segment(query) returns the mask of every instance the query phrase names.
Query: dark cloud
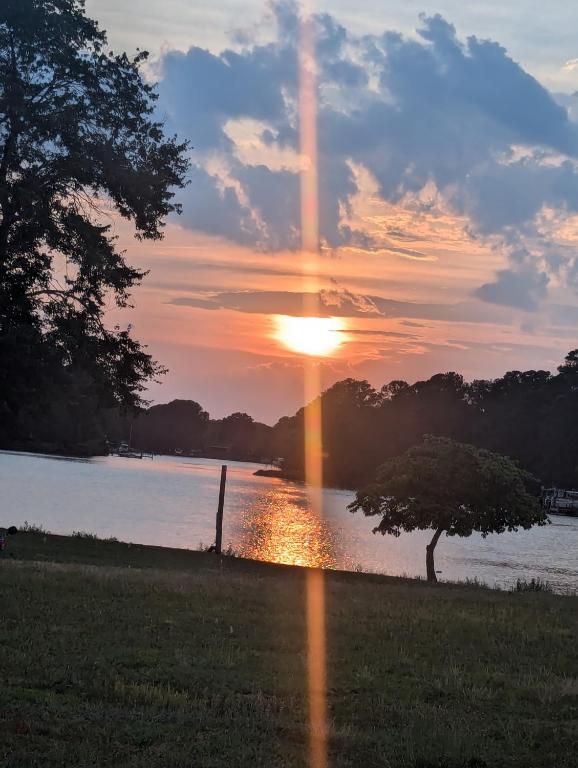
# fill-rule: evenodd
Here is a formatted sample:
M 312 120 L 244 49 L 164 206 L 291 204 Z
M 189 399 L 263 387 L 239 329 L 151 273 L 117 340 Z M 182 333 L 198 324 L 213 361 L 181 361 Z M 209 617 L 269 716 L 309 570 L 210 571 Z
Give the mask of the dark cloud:
M 364 313 L 355 299 L 343 298 L 339 306 L 325 293 L 310 294 L 299 292 L 277 291 L 235 291 L 233 292 L 223 292 L 194 297 L 179 297 L 169 301 L 173 305 L 215 310 L 220 309 L 225 309 L 254 314 L 274 314 L 298 316 L 308 315 L 325 317 L 337 315 L 351 317 L 362 315 L 366 317 L 381 317 L 382 313 L 377 309 Z
M 286 106 L 283 92 L 285 88 L 295 91 L 297 80 L 297 65 L 293 43 L 248 48 L 240 53 L 228 49 L 218 56 L 193 45 L 186 53 L 174 51 L 166 53 L 162 60 L 162 76 L 159 85 L 160 102 L 175 128 L 190 139 L 198 151 L 219 149 L 232 151 L 233 147 L 224 130 L 226 124 L 230 119 L 250 118 L 274 123 L 285 120 Z
M 400 332 L 366 329 L 349 329 L 342 331 L 350 336 L 364 336 L 380 338 L 381 337 L 397 339 L 403 339 L 414 340 L 419 338 L 417 335 Z
M 322 317 L 377 318 L 409 318 L 468 323 L 499 323 L 513 318 L 507 308 L 490 312 L 483 303 L 474 301 L 456 303 L 452 305 L 401 301 L 374 295 L 356 295 L 341 288 L 310 293 L 283 291 L 260 291 L 200 292 L 195 295 L 177 297 L 167 302 L 173 305 L 208 310 L 224 309 L 253 314 L 273 314 L 297 316 L 309 315 Z
M 427 261 L 435 260 L 435 258 L 430 255 L 418 250 L 414 249 L 405 248 L 384 243 L 382 249 L 397 255 L 414 260 Z
M 541 301 L 546 297 L 549 280 L 548 274 L 541 270 L 539 259 L 525 248 L 515 248 L 511 250 L 510 256 L 514 269 L 502 270 L 498 272 L 495 281 L 481 286 L 473 293 L 477 298 L 495 304 L 516 307 L 523 310 L 530 311 L 537 309 Z
M 415 241 L 419 238 L 417 233 L 408 232 L 395 227 L 387 227 L 386 233 L 390 237 L 396 240 L 408 241 L 411 242 Z
M 293 249 L 298 247 L 300 241 L 299 218 L 300 211 L 299 194 L 299 177 L 297 173 L 284 170 L 272 172 L 266 165 L 239 166 L 236 176 L 243 186 L 254 210 L 258 212 L 260 219 L 267 224 L 267 247 L 273 250 L 278 250 L 286 248 Z
M 422 17 L 417 39 L 389 31 L 359 39 L 327 14 L 317 16 L 317 56 L 320 75 L 319 124 L 320 236 L 330 249 L 346 245 L 393 251 L 411 258 L 424 258 L 424 253 L 390 243 L 412 239 L 412 235 L 394 228 L 380 236 L 352 230 L 343 222 L 359 189 L 350 163 L 362 165 L 376 177 L 381 198 L 395 204 L 417 194 L 432 181 L 447 206 L 455 212 L 469 216 L 471 236 L 492 237 L 510 257 L 510 265 L 475 293 L 479 299 L 532 311 L 546 295 L 550 274 L 556 273 L 578 289 L 578 261 L 542 237 L 541 250 L 521 263 L 514 254 L 538 233 L 537 216 L 545 205 L 561 211 L 578 212 L 578 126 L 570 119 L 568 108 L 575 101 L 556 98 L 494 42 L 473 37 L 459 39 L 453 26 L 440 16 Z M 186 53 L 169 52 L 163 57 L 159 104 L 178 133 L 189 137 L 196 148 L 192 183 L 184 197 L 183 225 L 265 251 L 299 248 L 299 185 L 296 170 L 241 162 L 240 150 L 226 132 L 228 122 L 246 119 L 261 121 L 261 140 L 271 148 L 298 148 L 297 100 L 298 20 L 296 1 L 282 0 L 271 5 L 278 26 L 275 40 L 264 45 L 246 38 L 240 50 L 224 50 L 219 56 L 194 46 Z M 227 170 L 224 176 L 208 171 L 215 156 Z
M 218 178 L 211 175 L 201 167 L 195 165 L 190 172 L 190 183 L 181 194 L 183 208 L 182 223 L 193 229 L 213 235 L 220 235 L 241 244 L 252 245 L 258 235 L 257 227 L 253 219 L 251 210 L 242 204 L 234 188 L 220 183 Z
M 531 270 L 524 271 L 502 270 L 497 273 L 496 281 L 480 286 L 474 293 L 480 299 L 492 303 L 515 307 L 529 311 L 536 309 L 541 301 L 546 295 L 547 291 L 548 277 L 545 273 Z
M 430 326 L 420 323 L 419 323 L 412 321 L 406 320 L 401 322 L 401 324 L 407 326 L 407 327 L 418 328 L 429 328 Z

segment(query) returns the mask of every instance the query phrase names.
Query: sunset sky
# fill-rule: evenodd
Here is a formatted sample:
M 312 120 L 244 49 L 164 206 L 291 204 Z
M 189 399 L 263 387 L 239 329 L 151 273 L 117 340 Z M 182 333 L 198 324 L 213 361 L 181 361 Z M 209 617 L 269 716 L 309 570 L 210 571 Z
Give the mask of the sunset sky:
M 469 379 L 494 376 L 516 368 L 555 368 L 569 349 L 578 346 L 578 39 L 578 5 L 570 0 L 542 3 L 528 0 L 464 2 L 337 0 L 317 3 L 318 112 L 321 256 L 318 261 L 317 316 L 335 319 L 342 343 L 319 363 L 325 387 L 343 377 L 366 378 L 377 387 L 393 379 L 415 380 L 439 371 L 457 370 Z M 278 316 L 299 316 L 303 311 L 303 280 L 299 248 L 298 33 L 296 7 L 292 2 L 153 0 L 87 0 L 87 13 L 100 21 L 114 50 L 147 48 L 152 55 L 145 74 L 158 82 L 158 110 L 169 131 L 191 141 L 191 183 L 180 195 L 184 213 L 168 222 L 164 242 L 138 244 L 122 221 L 114 224 L 130 262 L 151 272 L 134 296 L 136 308 L 113 319 L 133 323 L 135 333 L 170 371 L 161 385 L 152 386 L 149 397 L 160 403 L 178 397 L 198 400 L 215 418 L 240 409 L 269 424 L 303 404 L 303 362 L 301 354 L 279 340 Z

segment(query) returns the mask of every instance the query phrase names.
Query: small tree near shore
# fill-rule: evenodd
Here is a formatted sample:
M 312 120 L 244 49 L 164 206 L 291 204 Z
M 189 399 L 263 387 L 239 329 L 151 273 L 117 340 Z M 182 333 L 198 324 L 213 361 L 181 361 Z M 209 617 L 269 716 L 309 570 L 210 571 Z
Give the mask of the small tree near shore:
M 381 516 L 381 521 L 373 531 L 398 537 L 402 531 L 433 530 L 435 534 L 426 548 L 426 569 L 428 581 L 437 581 L 434 560 L 434 550 L 442 534 L 467 537 L 477 530 L 482 536 L 546 524 L 548 520 L 531 488 L 538 482 L 509 458 L 446 438 L 426 436 L 423 443 L 410 449 L 403 455 L 389 459 L 377 471 L 376 482 L 357 493 L 356 498 L 349 506 L 350 511 L 362 510 L 366 516 Z

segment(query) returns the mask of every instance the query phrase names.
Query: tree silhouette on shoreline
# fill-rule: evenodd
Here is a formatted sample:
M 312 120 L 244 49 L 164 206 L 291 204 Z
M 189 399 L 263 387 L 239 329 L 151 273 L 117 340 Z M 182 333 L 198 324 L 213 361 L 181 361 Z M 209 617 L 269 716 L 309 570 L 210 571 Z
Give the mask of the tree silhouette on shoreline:
M 130 329 L 106 326 L 105 309 L 110 300 L 120 308 L 129 306 L 131 291 L 146 274 L 128 264 L 114 237 L 111 223 L 116 215 L 132 222 L 137 239 L 161 239 L 164 218 L 180 208 L 174 200 L 175 190 L 183 186 L 188 165 L 187 144 L 164 135 L 163 127 L 153 116 L 156 94 L 140 73 L 147 54 L 143 52 L 134 57 L 108 52 L 105 33 L 84 14 L 83 0 L 4 0 L 0 10 L 0 400 L 4 437 L 17 438 L 42 427 L 43 420 L 66 429 L 66 422 L 75 422 L 79 431 L 92 410 L 114 406 L 138 408 L 146 382 L 164 371 L 130 334 Z
M 435 548 L 442 535 L 468 537 L 475 531 L 483 536 L 546 524 L 547 518 L 531 488 L 537 486 L 536 480 L 506 457 L 445 438 L 427 436 L 421 444 L 410 449 L 400 456 L 389 459 L 378 469 L 375 482 L 358 492 L 349 509 L 353 512 L 360 510 L 367 516 L 380 516 L 381 520 L 373 532 L 398 537 L 402 531 L 433 530 L 434 534 L 426 549 L 426 571 L 428 581 L 437 581 L 434 559 Z

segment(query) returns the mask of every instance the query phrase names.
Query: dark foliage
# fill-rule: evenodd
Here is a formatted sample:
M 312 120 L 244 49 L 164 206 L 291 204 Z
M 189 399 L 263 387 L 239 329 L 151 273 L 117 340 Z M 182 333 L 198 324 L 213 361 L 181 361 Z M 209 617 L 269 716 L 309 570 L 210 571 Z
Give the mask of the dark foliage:
M 137 238 L 160 239 L 164 217 L 179 208 L 173 199 L 174 189 L 183 186 L 187 166 L 186 145 L 164 136 L 162 126 L 153 118 L 155 91 L 141 77 L 140 68 L 146 52 L 133 59 L 107 51 L 105 34 L 84 13 L 83 0 L 4 0 L 0 6 L 0 446 L 25 445 L 62 447 L 85 445 L 88 452 L 103 438 L 96 414 L 104 407 L 138 408 L 146 382 L 163 371 L 126 329 L 105 327 L 105 305 L 128 306 L 131 290 L 145 274 L 129 265 L 118 248 L 110 226 L 114 214 L 133 222 Z
M 157 453 L 168 453 L 176 449 L 187 452 L 200 447 L 203 441 L 209 419 L 208 413 L 196 402 L 183 400 L 175 400 L 170 403 L 151 407 L 134 422 L 132 441 L 134 446 L 141 450 Z
M 197 402 L 189 400 L 174 400 L 167 404 L 152 406 L 135 417 L 122 415 L 116 410 L 107 415 L 107 436 L 112 443 L 131 440 L 132 446 L 137 450 L 161 454 L 179 453 L 245 460 L 267 460 L 271 458 L 273 428 L 255 421 L 246 413 L 234 413 L 222 419 L 210 419 L 208 414 Z
M 511 460 L 501 455 L 442 437 L 427 436 L 421 444 L 413 447 L 403 454 L 389 459 L 378 469 L 375 481 L 357 494 L 355 500 L 348 508 L 353 512 L 360 510 L 367 516 L 379 516 L 381 520 L 373 532 L 398 536 L 402 531 L 433 530 L 435 534 L 426 549 L 427 580 L 436 581 L 434 551 L 441 535 L 467 537 L 475 531 L 485 535 L 523 529 L 547 523 L 546 516 L 537 499 L 535 479 Z
M 516 584 L 512 591 L 519 592 L 553 592 L 551 585 L 548 582 L 544 581 L 539 578 L 532 578 L 531 580 L 517 579 Z
M 570 352 L 556 374 L 545 371 L 512 371 L 497 379 L 467 382 L 457 373 L 436 374 L 429 379 L 411 384 L 396 380 L 377 391 L 366 382 L 349 379 L 335 384 L 321 395 L 324 439 L 324 475 L 326 483 L 344 487 L 360 487 L 370 482 L 383 462 L 419 444 L 425 434 L 446 437 L 478 446 L 516 459 L 522 467 L 540 479 L 543 483 L 571 487 L 578 485 L 578 349 Z M 285 456 L 287 469 L 299 473 L 303 473 L 303 438 L 304 408 L 294 416 L 282 418 L 274 428 L 274 455 Z
M 543 371 L 509 372 L 499 379 L 468 383 L 457 373 L 436 374 L 429 379 L 411 384 L 395 380 L 376 391 L 367 381 L 347 379 L 333 385 L 321 395 L 323 420 L 324 476 L 326 484 L 356 489 L 371 482 L 381 464 L 421 443 L 425 434 L 454 439 L 510 457 L 543 482 L 569 488 L 578 485 L 578 351 L 571 351 L 556 375 Z M 227 455 L 232 458 L 253 459 L 283 457 L 287 474 L 292 477 L 303 477 L 304 407 L 291 417 L 282 417 L 273 428 L 256 422 L 248 414 L 235 413 L 221 420 L 210 419 L 199 404 L 192 401 L 174 401 L 166 405 L 152 407 L 137 419 L 119 417 L 116 411 L 110 415 L 107 433 L 110 438 L 118 441 L 128 439 L 132 420 L 135 448 L 157 452 L 196 451 L 208 455 Z

